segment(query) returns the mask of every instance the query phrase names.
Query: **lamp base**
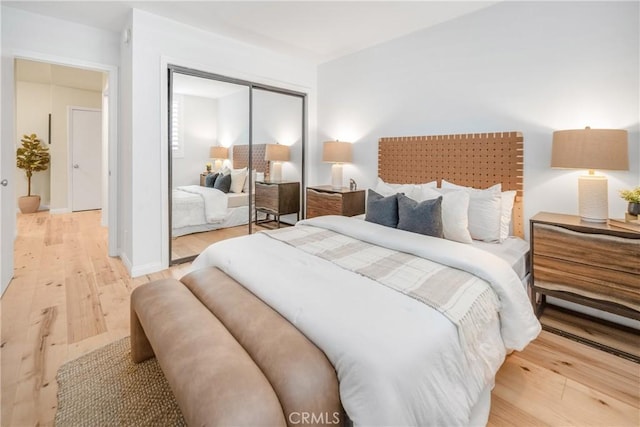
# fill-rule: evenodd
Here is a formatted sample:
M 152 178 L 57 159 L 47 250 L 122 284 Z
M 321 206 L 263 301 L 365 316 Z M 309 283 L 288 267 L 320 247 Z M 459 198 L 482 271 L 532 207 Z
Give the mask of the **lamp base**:
M 342 188 L 343 175 L 342 172 L 342 164 L 338 163 L 334 163 L 332 166 L 332 189 L 338 190 Z
M 604 223 L 608 221 L 608 181 L 606 177 L 601 175 L 584 175 L 579 177 L 578 187 L 579 193 L 579 214 L 582 220 L 587 222 Z
M 270 181 L 273 182 L 278 182 L 282 181 L 282 163 L 278 161 L 273 161 L 272 164 L 270 176 Z

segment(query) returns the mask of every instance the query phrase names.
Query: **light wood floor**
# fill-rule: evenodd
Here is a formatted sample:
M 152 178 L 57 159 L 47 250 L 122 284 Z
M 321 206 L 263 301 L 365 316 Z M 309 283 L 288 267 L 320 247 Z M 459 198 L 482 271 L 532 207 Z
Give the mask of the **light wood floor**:
M 181 277 L 188 265 L 183 264 L 161 272 L 134 279 L 129 278 L 120 260 L 106 256 L 107 235 L 105 229 L 99 226 L 99 211 L 59 215 L 41 213 L 18 216 L 19 237 L 16 242 L 15 258 L 16 266 L 14 279 L 1 299 L 1 426 L 52 425 L 56 409 L 56 371 L 63 363 L 129 334 L 129 294 L 136 286 L 161 277 Z M 640 390 L 640 365 L 628 361 L 555 335 L 545 332 L 522 352 L 509 356 L 497 376 L 489 426 L 519 425 L 640 426 L 639 396 Z

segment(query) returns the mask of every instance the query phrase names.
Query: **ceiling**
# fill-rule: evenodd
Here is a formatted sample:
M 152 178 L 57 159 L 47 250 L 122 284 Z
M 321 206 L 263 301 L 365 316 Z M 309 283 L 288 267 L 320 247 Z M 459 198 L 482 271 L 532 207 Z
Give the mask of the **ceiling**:
M 494 1 L 302 1 L 2 1 L 3 5 L 116 32 L 122 31 L 130 9 L 135 8 L 172 19 L 201 29 L 282 53 L 294 55 L 319 63 L 325 62 L 458 17 L 498 3 Z

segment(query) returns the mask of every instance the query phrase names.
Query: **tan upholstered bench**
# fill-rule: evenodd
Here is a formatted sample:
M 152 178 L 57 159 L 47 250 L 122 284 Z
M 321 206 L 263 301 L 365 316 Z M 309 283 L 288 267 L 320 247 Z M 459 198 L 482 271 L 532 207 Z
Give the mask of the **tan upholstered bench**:
M 305 425 L 342 425 L 345 417 L 341 407 L 335 370 L 320 350 L 284 318 L 227 275 L 215 268 L 208 268 L 191 273 L 180 280 L 166 279 L 149 283 L 135 289 L 131 298 L 131 335 L 132 357 L 135 362 L 141 362 L 155 355 L 173 391 L 188 425 L 295 425 L 306 419 Z

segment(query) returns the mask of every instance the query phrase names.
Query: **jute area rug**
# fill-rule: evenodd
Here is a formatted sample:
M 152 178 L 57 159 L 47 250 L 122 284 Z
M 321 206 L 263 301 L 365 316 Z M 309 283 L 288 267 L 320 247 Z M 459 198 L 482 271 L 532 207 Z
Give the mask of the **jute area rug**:
M 58 407 L 55 419 L 56 426 L 181 426 L 186 425 L 169 385 L 155 358 L 139 364 L 133 363 L 130 356 L 130 344 L 128 336 L 63 365 L 57 373 L 58 388 Z

